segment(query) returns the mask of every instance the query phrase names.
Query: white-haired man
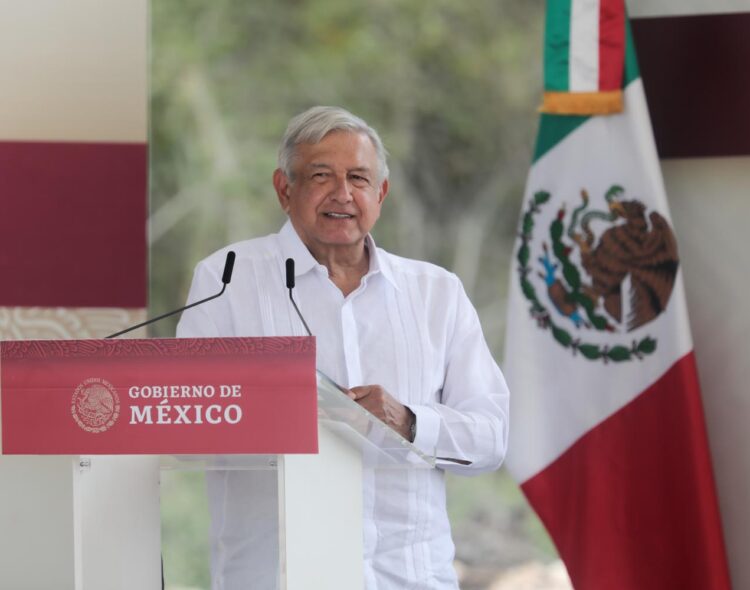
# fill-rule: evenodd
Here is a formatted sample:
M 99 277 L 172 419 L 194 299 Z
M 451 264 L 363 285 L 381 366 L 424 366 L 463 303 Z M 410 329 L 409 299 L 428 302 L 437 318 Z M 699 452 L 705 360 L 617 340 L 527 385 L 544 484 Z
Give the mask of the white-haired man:
M 389 188 L 386 152 L 376 131 L 361 119 L 338 107 L 314 107 L 292 119 L 282 141 L 273 183 L 280 204 L 290 219 L 279 233 L 230 246 L 237 254 L 233 287 L 224 297 L 183 314 L 177 336 L 266 336 L 304 334 L 303 327 L 290 307 L 281 273 L 287 257 L 296 260 L 296 297 L 317 341 L 317 367 L 349 390 L 351 397 L 427 454 L 459 460 L 439 464 L 439 469 L 408 472 L 365 471 L 364 504 L 365 587 L 378 590 L 453 589 L 459 587 L 452 563 L 454 554 L 445 502 L 444 470 L 468 475 L 497 469 L 505 455 L 508 431 L 508 389 L 484 341 L 478 317 L 456 276 L 432 264 L 400 258 L 376 247 L 370 233 L 378 218 Z M 208 475 L 212 522 L 212 576 L 216 588 L 276 588 L 276 571 L 267 564 L 276 563 L 275 520 L 269 518 L 269 507 L 258 504 L 258 497 L 272 497 L 273 479 L 261 473 L 231 472 Z M 194 301 L 211 293 L 218 283 L 227 248 L 205 259 L 197 266 L 189 299 Z

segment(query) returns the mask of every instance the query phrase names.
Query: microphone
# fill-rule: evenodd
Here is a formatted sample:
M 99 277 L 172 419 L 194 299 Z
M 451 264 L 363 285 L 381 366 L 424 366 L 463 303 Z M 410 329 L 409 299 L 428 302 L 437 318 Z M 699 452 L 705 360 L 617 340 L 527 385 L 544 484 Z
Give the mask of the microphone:
M 294 259 L 288 258 L 286 261 L 286 287 L 289 291 L 289 298 L 299 318 L 303 324 L 307 332 L 308 336 L 312 336 L 311 332 L 298 307 L 293 297 L 293 290 L 295 286 L 295 266 Z
M 183 311 L 202 304 L 219 297 L 223 294 L 228 284 L 230 283 L 235 259 L 235 251 L 228 251 L 226 258 L 222 278 L 223 285 L 220 292 L 201 300 L 161 315 L 105 337 L 106 339 L 115 338 L 122 335 L 170 316 Z
M 295 286 L 295 263 L 293 258 L 287 258 L 286 261 L 286 288 L 290 290 L 290 295 Z
M 222 276 L 222 282 L 225 286 L 230 283 L 234 265 L 235 259 L 235 251 L 228 251 Z

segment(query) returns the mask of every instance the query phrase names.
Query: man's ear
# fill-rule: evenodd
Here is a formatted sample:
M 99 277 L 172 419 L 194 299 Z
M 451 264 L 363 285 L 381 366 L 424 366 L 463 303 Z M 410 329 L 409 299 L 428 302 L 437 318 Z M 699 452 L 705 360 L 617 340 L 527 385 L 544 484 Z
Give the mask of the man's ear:
M 282 170 L 277 168 L 273 174 L 273 183 L 281 208 L 288 213 L 290 208 L 289 198 L 289 187 L 290 183 L 288 178 Z
M 378 200 L 379 204 L 382 204 L 386 197 L 388 193 L 389 189 L 389 182 L 387 178 L 381 183 L 380 190 Z

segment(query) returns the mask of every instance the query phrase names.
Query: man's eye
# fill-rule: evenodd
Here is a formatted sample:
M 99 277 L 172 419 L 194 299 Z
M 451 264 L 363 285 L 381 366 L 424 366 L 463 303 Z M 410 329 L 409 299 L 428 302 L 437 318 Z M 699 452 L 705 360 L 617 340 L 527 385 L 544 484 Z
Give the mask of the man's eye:
M 359 175 L 351 175 L 351 179 L 355 186 L 364 186 L 369 185 L 369 179 L 366 177 Z
M 314 180 L 321 181 L 327 179 L 328 175 L 328 174 L 323 172 L 313 173 L 312 177 Z

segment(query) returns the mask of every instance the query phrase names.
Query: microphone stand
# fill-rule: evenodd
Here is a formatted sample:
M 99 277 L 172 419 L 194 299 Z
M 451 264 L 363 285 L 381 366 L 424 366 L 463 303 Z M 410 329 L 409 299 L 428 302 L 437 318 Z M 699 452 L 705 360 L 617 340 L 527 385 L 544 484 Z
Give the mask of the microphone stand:
M 115 333 L 105 337 L 105 339 L 115 338 L 119 336 L 158 321 L 165 318 L 202 304 L 219 297 L 223 294 L 228 284 L 230 283 L 235 259 L 235 252 L 229 251 L 226 258 L 222 279 L 223 286 L 220 292 L 201 300 L 172 311 L 166 313 Z
M 303 324 L 307 332 L 308 336 L 313 336 L 293 297 L 293 290 L 295 286 L 295 275 L 294 268 L 295 266 L 294 259 L 288 258 L 286 261 L 286 287 L 288 288 L 290 300 L 299 318 Z
M 178 309 L 166 313 L 115 333 L 105 337 L 105 339 L 115 338 L 119 336 L 163 319 L 201 304 L 205 303 L 222 295 L 226 288 L 227 284 L 225 283 L 222 288 L 221 291 L 211 296 Z

